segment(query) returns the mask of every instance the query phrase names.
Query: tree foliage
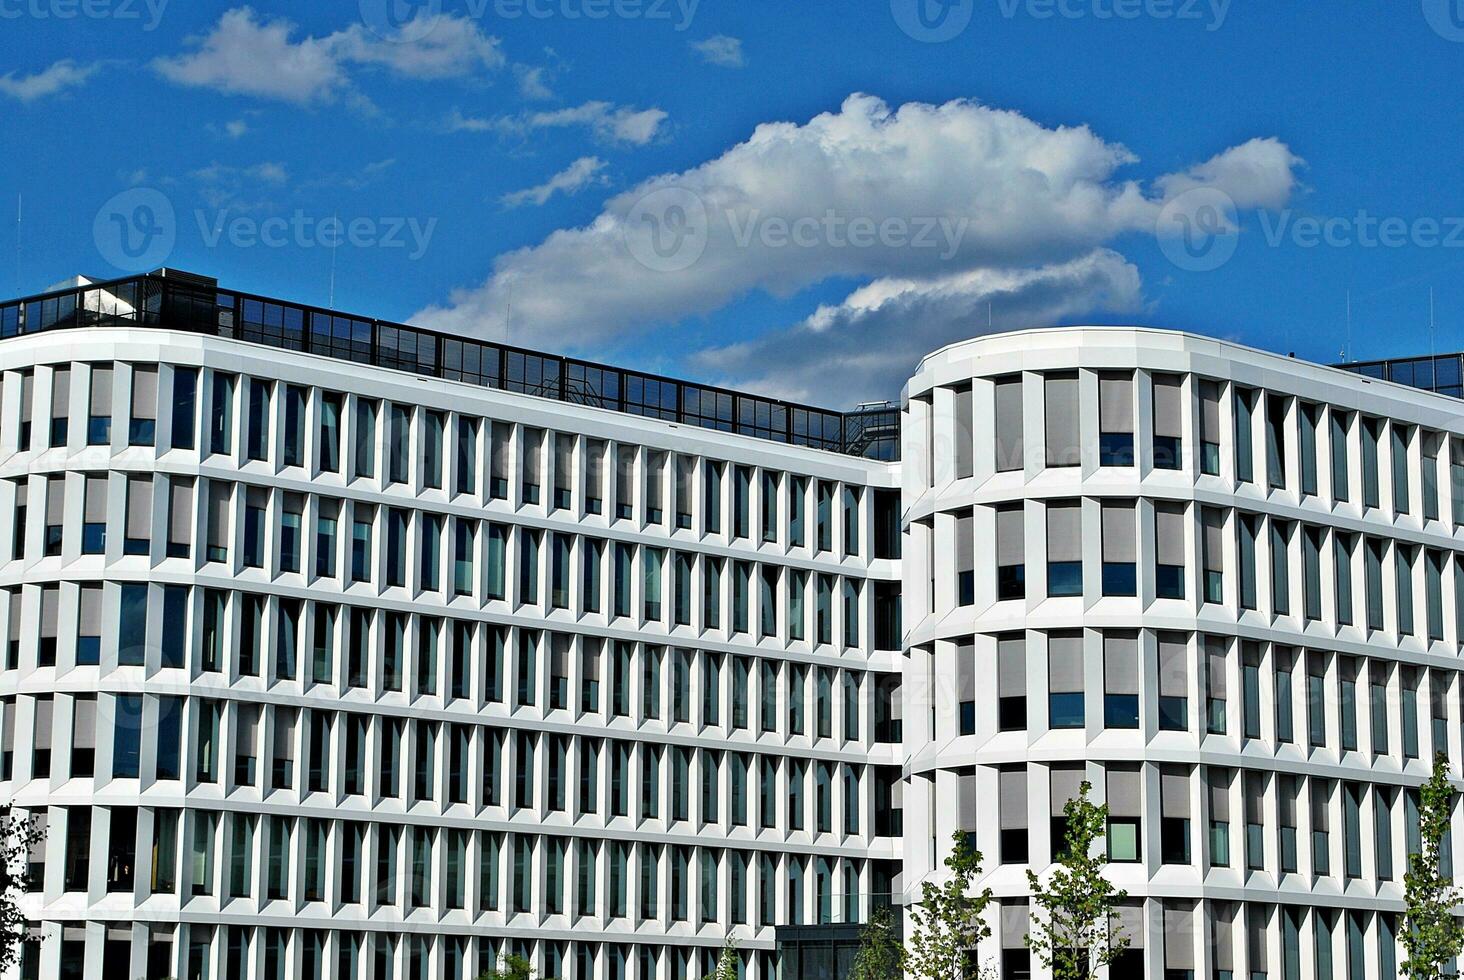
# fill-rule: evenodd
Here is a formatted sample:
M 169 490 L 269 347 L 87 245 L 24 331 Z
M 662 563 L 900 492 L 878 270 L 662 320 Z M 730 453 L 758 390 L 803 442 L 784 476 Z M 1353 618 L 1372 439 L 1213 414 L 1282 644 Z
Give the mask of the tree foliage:
M 972 895 L 974 883 L 981 873 L 983 857 L 964 832 L 957 831 L 953 836 L 953 851 L 944 863 L 951 874 L 943 884 L 922 883 L 922 900 L 908 909 L 910 926 L 904 957 L 904 970 L 913 977 L 940 980 L 981 975 L 975 948 L 992 934 L 985 917 L 993 896 L 990 887 Z
M 24 944 L 29 941 L 30 923 L 20 909 L 20 899 L 29 889 L 29 854 L 32 846 L 43 839 L 44 833 L 33 817 L 16 814 L 9 805 L 0 807 L 0 974 L 7 974 L 19 965 Z
M 739 957 L 735 942 L 728 936 L 721 951 L 716 965 L 712 973 L 707 975 L 703 980 L 738 980 Z
M 1443 872 L 1443 845 L 1449 826 L 1454 796 L 1449 780 L 1449 766 L 1446 754 L 1440 752 L 1435 758 L 1432 775 L 1420 788 L 1419 823 L 1421 852 L 1409 855 L 1409 866 L 1405 876 L 1405 910 L 1400 936 L 1406 955 L 1400 966 L 1401 975 L 1418 980 L 1442 976 L 1445 965 L 1464 953 L 1464 928 L 1451 910 L 1461 902 L 1461 893 Z
M 510 954 L 500 960 L 497 968 L 479 975 L 478 980 L 544 980 L 544 978 L 538 978 L 536 972 L 529 960 L 521 956 Z
M 898 980 L 902 977 L 901 962 L 905 952 L 897 936 L 894 913 L 888 908 L 879 908 L 874 910 L 861 933 L 860 946 L 853 962 L 850 980 Z
M 1097 968 L 1113 963 L 1130 943 L 1115 921 L 1117 906 L 1128 897 L 1126 892 L 1116 891 L 1103 874 L 1108 861 L 1105 849 L 1099 848 L 1095 855 L 1095 843 L 1106 836 L 1108 805 L 1097 805 L 1090 801 L 1091 783 L 1083 781 L 1078 797 L 1065 803 L 1066 830 L 1064 848 L 1046 885 L 1031 870 L 1027 872 L 1034 907 L 1027 944 L 1042 964 L 1051 970 L 1054 980 L 1078 980 L 1095 975 Z

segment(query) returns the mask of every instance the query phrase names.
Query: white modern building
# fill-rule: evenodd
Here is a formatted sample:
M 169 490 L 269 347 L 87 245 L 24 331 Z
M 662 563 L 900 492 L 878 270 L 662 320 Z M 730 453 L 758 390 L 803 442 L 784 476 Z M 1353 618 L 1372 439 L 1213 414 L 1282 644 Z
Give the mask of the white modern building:
M 1382 379 L 1458 393 L 1460 357 L 1364 366 L 1351 374 L 1178 332 L 1080 327 L 987 337 L 933 352 L 916 370 L 901 405 L 842 414 L 230 292 L 210 280 L 166 270 L 0 306 L 0 630 L 0 798 L 45 821 L 25 910 L 39 924 L 19 975 L 36 980 L 460 980 L 518 952 L 549 977 L 597 980 L 700 978 L 731 937 L 750 980 L 818 976 L 829 953 L 801 940 L 862 922 L 875 904 L 905 904 L 939 873 L 954 831 L 973 833 L 1001 907 L 985 959 L 1011 978 L 1042 977 L 1025 953 L 1027 871 L 1051 864 L 1054 818 L 1085 779 L 1112 809 L 1108 842 L 1133 950 L 1108 975 L 1168 980 L 1395 976 L 1403 875 L 1416 832 L 1416 790 L 1437 750 L 1459 761 L 1464 710 L 1464 401 Z

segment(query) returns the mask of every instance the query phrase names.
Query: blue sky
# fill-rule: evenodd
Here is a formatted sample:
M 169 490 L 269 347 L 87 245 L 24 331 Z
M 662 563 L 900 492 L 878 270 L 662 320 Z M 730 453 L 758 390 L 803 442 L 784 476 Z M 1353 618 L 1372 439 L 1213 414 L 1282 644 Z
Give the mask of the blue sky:
M 69 274 L 121 275 L 116 237 L 142 203 L 165 202 L 171 216 L 166 264 L 215 275 L 232 287 L 325 304 L 347 309 L 834 404 L 892 395 L 924 349 L 991 328 L 1079 322 L 1135 322 L 1189 329 L 1330 362 L 1346 344 L 1346 294 L 1352 294 L 1354 358 L 1428 351 L 1429 289 L 1437 304 L 1436 350 L 1464 349 L 1464 137 L 1457 114 L 1464 74 L 1464 6 L 1459 0 L 1198 0 L 926 0 L 926 32 L 910 0 L 784 3 L 748 0 L 385 0 L 241 6 L 197 0 L 0 0 L 0 121 L 9 151 L 0 161 L 0 290 L 31 293 Z M 337 216 L 358 232 L 332 249 L 320 224 Z M 25 199 L 17 243 L 16 196 Z

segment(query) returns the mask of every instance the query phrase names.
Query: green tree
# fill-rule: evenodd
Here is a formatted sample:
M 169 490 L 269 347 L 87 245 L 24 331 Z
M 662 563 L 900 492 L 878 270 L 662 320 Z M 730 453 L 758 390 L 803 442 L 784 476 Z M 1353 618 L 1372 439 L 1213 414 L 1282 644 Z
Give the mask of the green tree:
M 478 980 L 538 980 L 537 975 L 529 960 L 518 955 L 510 954 L 500 960 L 497 968 L 479 975 Z
M 1034 905 L 1031 928 L 1026 938 L 1027 945 L 1056 980 L 1079 980 L 1094 975 L 1096 968 L 1112 964 L 1130 943 L 1115 921 L 1117 906 L 1128 897 L 1126 892 L 1116 891 L 1103 874 L 1108 861 L 1105 849 L 1094 845 L 1106 836 L 1109 807 L 1090 802 L 1091 783 L 1081 783 L 1079 797 L 1065 803 L 1066 830 L 1064 848 L 1045 887 L 1035 873 L 1027 872 Z
M 904 952 L 896 933 L 895 916 L 890 908 L 879 908 L 874 910 L 861 932 L 860 945 L 853 963 L 850 980 L 898 980 L 902 977 L 901 962 Z
M 981 873 L 983 857 L 965 833 L 958 831 L 953 834 L 953 851 L 944 863 L 951 873 L 944 884 L 936 885 L 928 881 L 922 884 L 922 900 L 908 910 L 909 934 L 904 957 L 904 970 L 913 977 L 929 980 L 949 980 L 953 977 L 977 977 L 983 974 L 976 953 L 977 945 L 991 935 L 991 929 L 984 917 L 993 897 L 990 887 L 973 896 L 974 883 Z
M 716 965 L 712 973 L 705 976 L 703 980 L 738 980 L 739 958 L 736 945 L 732 938 L 728 936 L 721 951 Z
M 1399 971 L 1414 980 L 1431 980 L 1442 975 L 1444 966 L 1464 952 L 1464 928 L 1451 910 L 1461 902 L 1461 893 L 1443 873 L 1442 850 L 1449 824 L 1455 794 L 1449 782 L 1449 763 L 1444 752 L 1435 756 L 1432 775 L 1420 788 L 1419 823 L 1421 852 L 1409 855 L 1409 866 L 1405 876 L 1405 912 L 1400 935 L 1406 954 Z
M 44 833 L 32 817 L 15 813 L 10 806 L 0 806 L 0 974 L 8 973 L 19 965 L 24 945 L 30 941 L 29 930 L 31 925 L 20 909 L 20 898 L 30 889 L 29 856 L 32 846 L 44 839 Z

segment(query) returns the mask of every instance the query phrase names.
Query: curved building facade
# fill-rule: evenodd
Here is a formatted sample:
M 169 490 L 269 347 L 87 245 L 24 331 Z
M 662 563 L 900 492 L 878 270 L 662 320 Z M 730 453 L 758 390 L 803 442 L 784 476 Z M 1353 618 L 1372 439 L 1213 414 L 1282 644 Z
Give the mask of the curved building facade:
M 904 856 L 907 883 L 938 869 L 952 831 L 973 832 L 1003 909 L 987 954 L 1009 976 L 1026 975 L 1027 869 L 1043 873 L 1061 836 L 1063 805 L 1085 780 L 1110 808 L 1110 878 L 1132 898 L 1122 917 L 1134 947 L 1112 975 L 1160 977 L 1395 977 L 1407 855 L 1418 847 L 1417 790 L 1438 751 L 1459 760 L 1459 656 L 1464 637 L 1464 565 L 1458 552 L 1464 515 L 1463 451 L 1458 401 L 1189 335 L 1147 330 L 1079 329 L 1026 332 L 958 344 L 928 356 L 910 384 L 904 430 L 907 811 Z
M 1404 868 L 1417 833 L 1417 790 L 1436 751 L 1459 759 L 1464 628 L 1464 429 L 1456 400 L 1189 335 L 1140 329 L 1063 329 L 988 337 L 934 352 L 918 367 L 901 407 L 842 414 L 225 291 L 209 280 L 166 272 L 0 305 L 0 625 L 0 798 L 44 822 L 24 910 L 38 924 L 19 976 L 73 980 L 469 979 L 514 952 L 549 977 L 614 980 L 702 977 L 730 938 L 753 980 L 817 976 L 825 955 L 795 944 L 785 927 L 857 927 L 878 904 L 904 905 L 940 873 L 953 831 L 973 833 L 1001 908 L 985 958 L 1013 980 L 1044 974 L 1025 957 L 1027 871 L 1047 869 L 1062 805 L 1086 779 L 1111 810 L 1108 844 L 1133 949 L 1110 977 L 1393 977 Z

